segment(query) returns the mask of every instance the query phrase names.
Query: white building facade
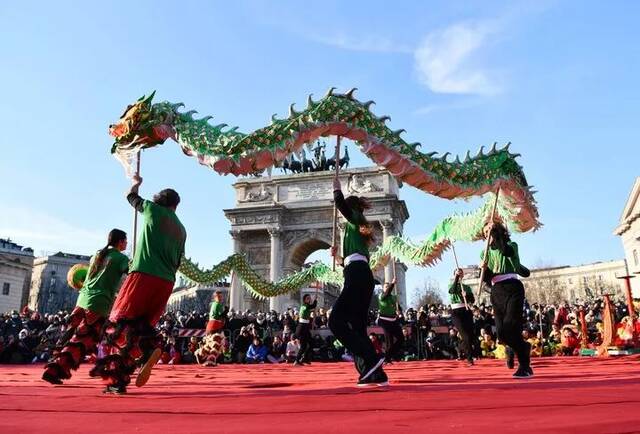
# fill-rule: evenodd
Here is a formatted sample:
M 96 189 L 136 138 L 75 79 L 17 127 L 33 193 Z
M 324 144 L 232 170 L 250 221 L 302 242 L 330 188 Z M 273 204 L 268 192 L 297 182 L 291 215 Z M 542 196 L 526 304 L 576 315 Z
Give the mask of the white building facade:
M 640 267 L 640 177 L 637 177 L 635 181 L 622 213 L 614 234 L 620 236 L 622 242 L 629 273 L 629 274 L 637 276 L 631 280 L 632 291 L 634 298 L 640 298 Z

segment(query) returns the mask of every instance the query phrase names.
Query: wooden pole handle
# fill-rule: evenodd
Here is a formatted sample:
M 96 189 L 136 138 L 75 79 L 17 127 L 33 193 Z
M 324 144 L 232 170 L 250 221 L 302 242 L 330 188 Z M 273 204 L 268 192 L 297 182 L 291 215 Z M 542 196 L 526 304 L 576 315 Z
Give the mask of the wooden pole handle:
M 332 270 L 335 271 L 336 265 L 336 255 L 338 254 L 337 239 L 337 230 L 338 212 L 337 207 L 334 200 L 333 219 L 333 235 L 332 239 L 333 245 L 335 252 L 333 257 Z M 341 136 L 340 135 L 336 136 L 335 161 L 335 170 L 334 179 L 337 180 L 339 179 L 340 160 Z
M 132 258 L 135 254 L 135 251 L 137 243 L 137 236 L 138 216 L 138 212 L 134 207 L 133 214 L 133 223 L 132 246 Z M 141 151 L 138 151 L 136 157 L 136 176 L 140 175 Z

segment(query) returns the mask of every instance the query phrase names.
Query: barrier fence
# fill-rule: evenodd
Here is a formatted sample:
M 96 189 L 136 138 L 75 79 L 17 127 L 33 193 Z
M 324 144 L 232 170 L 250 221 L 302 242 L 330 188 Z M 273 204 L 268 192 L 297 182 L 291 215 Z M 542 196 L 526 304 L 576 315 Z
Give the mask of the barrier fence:
M 425 340 L 428 331 L 413 325 L 406 325 L 402 328 L 409 330 L 409 337 L 417 352 L 418 359 L 423 359 L 427 358 L 425 346 Z M 197 329 L 179 328 L 177 338 L 181 341 L 175 343 L 184 348 L 188 340 L 193 337 L 200 338 L 204 337 L 206 333 L 205 329 Z M 260 329 L 255 329 L 261 332 L 260 338 L 263 340 L 266 338 L 271 338 L 285 335 L 284 330 L 267 328 Z M 229 345 L 233 346 L 237 338 L 240 333 L 239 329 L 233 330 L 224 328 L 223 332 L 229 341 Z M 320 328 L 311 330 L 312 336 L 320 335 L 324 339 L 333 335 L 329 328 Z M 444 336 L 448 334 L 449 326 L 432 326 L 430 330 L 432 330 L 438 335 Z M 383 329 L 378 326 L 368 326 L 367 333 L 373 333 L 377 335 L 383 335 Z M 288 335 L 294 334 L 292 330 Z

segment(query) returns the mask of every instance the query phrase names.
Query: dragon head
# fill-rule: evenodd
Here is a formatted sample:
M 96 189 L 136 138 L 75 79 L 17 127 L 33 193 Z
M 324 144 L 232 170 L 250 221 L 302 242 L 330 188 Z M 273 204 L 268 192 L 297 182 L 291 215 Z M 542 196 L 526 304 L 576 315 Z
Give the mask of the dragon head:
M 155 94 L 155 91 L 148 96 L 143 96 L 134 103 L 128 106 L 120 118 L 118 122 L 109 126 L 109 134 L 115 138 L 111 152 L 114 153 L 118 148 L 122 149 L 143 148 L 151 147 L 163 143 L 167 138 L 172 137 L 175 133 L 171 124 L 172 116 L 172 112 L 160 109 L 157 104 L 152 104 L 152 100 Z

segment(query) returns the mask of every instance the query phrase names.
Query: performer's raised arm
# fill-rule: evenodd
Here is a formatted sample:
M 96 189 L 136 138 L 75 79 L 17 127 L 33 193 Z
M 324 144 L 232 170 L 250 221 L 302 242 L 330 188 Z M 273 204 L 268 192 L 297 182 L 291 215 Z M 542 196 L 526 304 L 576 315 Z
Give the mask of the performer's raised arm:
M 127 194 L 127 199 L 131 206 L 139 212 L 143 212 L 143 207 L 144 199 L 139 196 L 139 188 L 143 180 L 139 175 L 135 174 L 132 179 L 132 184 Z

